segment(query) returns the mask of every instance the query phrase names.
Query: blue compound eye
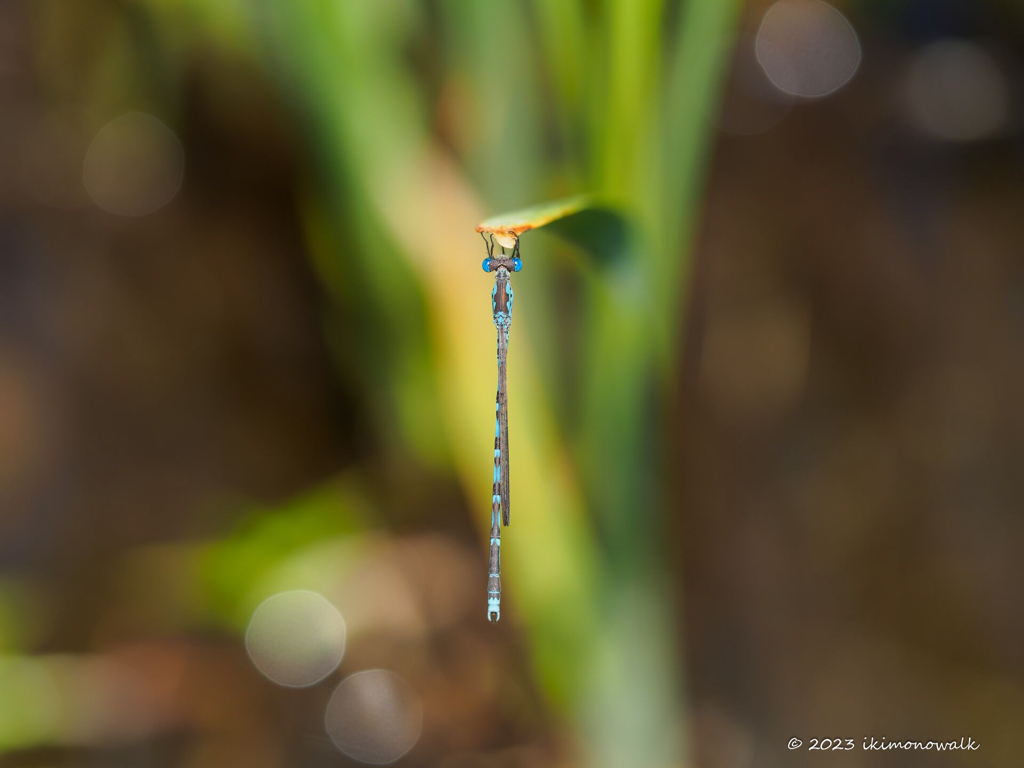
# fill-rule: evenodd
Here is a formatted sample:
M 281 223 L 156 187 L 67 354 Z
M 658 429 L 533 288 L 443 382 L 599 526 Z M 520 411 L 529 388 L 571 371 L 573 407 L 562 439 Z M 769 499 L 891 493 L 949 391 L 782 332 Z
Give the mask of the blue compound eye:
M 516 256 L 513 260 L 513 271 L 517 272 L 521 271 L 522 267 L 522 262 L 520 257 Z
M 486 272 L 490 272 L 490 268 L 492 259 L 488 257 L 483 260 L 482 265 L 482 269 Z

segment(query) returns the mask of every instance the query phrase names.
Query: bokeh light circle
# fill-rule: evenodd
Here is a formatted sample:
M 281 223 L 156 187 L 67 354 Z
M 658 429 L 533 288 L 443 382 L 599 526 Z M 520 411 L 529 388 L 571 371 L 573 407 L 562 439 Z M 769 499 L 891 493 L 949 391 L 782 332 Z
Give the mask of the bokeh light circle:
M 785 93 L 810 98 L 825 96 L 839 89 L 853 77 L 860 65 L 861 49 L 857 34 L 848 19 L 832 6 L 818 0 L 779 0 L 766 13 L 756 37 L 756 53 L 758 61 L 773 84 Z
M 170 202 L 180 189 L 184 174 L 184 151 L 178 137 L 163 123 L 152 115 L 132 111 L 116 118 L 105 125 L 94 137 L 85 155 L 83 166 L 83 183 L 88 193 L 97 206 L 113 214 L 135 217 L 148 215 Z
M 305 687 L 317 683 L 336 669 L 344 655 L 346 638 L 345 622 L 338 610 L 322 596 L 312 591 L 299 590 L 278 593 L 265 600 L 254 612 L 245 636 L 246 648 L 255 666 L 271 681 L 286 687 Z
M 325 714 L 325 728 L 334 745 L 348 757 L 366 764 L 387 764 L 395 761 L 411 750 L 419 738 L 422 727 L 423 706 L 419 695 L 402 677 L 388 670 L 376 669 L 353 674 L 340 683 L 332 695 Z
M 928 45 L 915 58 L 908 75 L 906 84 L 908 108 L 912 117 L 920 128 L 939 139 L 962 142 L 975 141 L 996 134 L 1003 128 L 1009 109 L 1009 88 L 1001 69 L 989 53 L 975 43 L 961 40 L 941 40 Z

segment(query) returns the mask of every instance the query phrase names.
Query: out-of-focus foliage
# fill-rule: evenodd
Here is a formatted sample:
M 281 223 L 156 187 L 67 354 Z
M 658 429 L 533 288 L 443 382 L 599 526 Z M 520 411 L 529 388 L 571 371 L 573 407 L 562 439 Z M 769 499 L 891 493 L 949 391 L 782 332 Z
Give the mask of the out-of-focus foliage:
M 955 721 L 981 733 L 995 764 L 1014 764 L 1004 741 L 1022 719 L 1012 604 L 1015 480 L 1020 325 L 1016 320 L 1020 77 L 1009 3 L 822 3 L 721 0 L 442 0 L 15 0 L 0 8 L 0 566 L 0 749 L 36 764 L 102 763 L 271 766 L 331 762 L 359 741 L 363 757 L 415 742 L 405 765 L 752 765 L 815 757 L 785 750 L 792 733 L 878 728 L 901 736 Z M 509 361 L 513 524 L 503 536 L 504 611 L 497 627 L 483 618 L 496 364 L 479 222 L 523 233 Z M 340 677 L 378 668 L 383 687 L 349 687 L 406 708 L 368 714 L 329 693 Z M 691 281 L 690 255 L 703 211 L 699 278 Z M 290 621 L 302 625 L 302 658 L 289 658 Z M 831 72 L 840 93 L 802 102 L 792 94 L 827 92 Z M 252 644 L 253 615 L 275 598 Z M 714 183 L 703 183 L 714 143 Z
M 472 228 L 489 213 L 582 191 L 603 202 L 550 225 L 579 249 L 572 259 L 542 235 L 525 235 L 510 363 L 515 512 L 503 559 L 508 620 L 523 625 L 536 681 L 549 704 L 579 727 L 579 747 L 596 764 L 664 765 L 681 759 L 683 714 L 677 683 L 672 601 L 663 584 L 663 559 L 657 529 L 664 500 L 654 470 L 663 430 L 658 414 L 669 387 L 691 224 L 710 128 L 704 116 L 713 108 L 729 47 L 703 45 L 705 39 L 728 40 L 740 5 L 734 0 L 712 3 L 613 2 L 597 9 L 573 1 L 516 4 L 304 1 L 287 3 L 149 0 L 106 11 L 95 25 L 104 48 L 79 79 L 84 97 L 98 115 L 148 93 L 172 126 L 181 118 L 179 95 L 192 67 L 204 57 L 259 72 L 281 105 L 284 126 L 298 139 L 300 182 L 296 203 L 308 253 L 330 303 L 324 327 L 339 371 L 365 407 L 365 423 L 381 444 L 383 466 L 456 474 L 482 528 L 488 501 L 488 391 L 493 388 L 493 330 L 486 309 L 489 286 L 475 267 L 483 250 Z M 151 585 L 178 568 L 181 615 L 242 629 L 260 596 L 272 588 L 302 587 L 303 562 L 327 562 L 315 552 L 387 520 L 387 499 L 345 500 L 328 489 L 271 512 L 256 509 L 224 540 L 137 557 L 134 574 Z M 87 12 L 47 4 L 38 11 L 41 34 L 58 50 Z M 210 80 L 230 99 L 232 84 L 213 73 Z M 573 303 L 565 302 L 565 282 L 575 283 Z M 142 68 L 125 64 L 141 54 Z
M 530 358 L 558 356 L 534 330 L 558 319 L 558 291 L 543 284 L 553 270 L 540 243 L 523 242 L 529 278 L 523 279 L 511 364 L 512 432 L 515 436 L 516 526 L 505 547 L 507 593 L 528 627 L 539 676 L 554 700 L 578 716 L 595 761 L 661 764 L 672 761 L 679 748 L 671 637 L 656 534 L 660 494 L 649 473 L 660 441 L 656 403 L 665 386 L 663 356 L 675 335 L 689 221 L 678 213 L 692 210 L 708 133 L 707 122 L 727 48 L 699 43 L 728 35 L 739 3 L 686 3 L 670 36 L 663 33 L 664 8 L 657 2 L 615 3 L 594 15 L 574 3 L 537 4 L 538 17 L 530 22 L 523 7 L 443 4 L 434 15 L 415 3 L 306 3 L 234 7 L 234 14 L 185 15 L 189 3 L 153 3 L 162 23 L 235 44 L 252 34 L 255 55 L 276 79 L 308 144 L 310 241 L 323 248 L 316 259 L 343 300 L 359 295 L 365 315 L 352 342 L 371 353 L 348 361 L 368 373 L 384 432 L 395 430 L 428 461 L 442 436 L 482 520 L 487 492 L 479 458 L 485 433 L 489 325 L 472 300 L 488 289 L 472 269 L 480 250 L 469 234 L 481 212 L 495 205 L 543 199 L 562 186 L 607 196 L 629 222 L 576 237 L 598 255 L 618 247 L 619 257 L 596 259 L 584 286 L 578 322 L 577 411 L 573 420 L 555 418 L 550 393 L 564 387 Z M 424 86 L 442 88 L 457 105 L 431 113 L 422 100 Z M 547 159 L 541 141 L 573 148 Z M 420 70 L 403 60 L 410 50 L 424 59 Z M 557 96 L 544 91 L 546 72 L 553 72 Z M 449 41 L 439 59 L 429 45 L 435 39 Z M 436 120 L 449 135 L 437 136 Z
M 237 629 L 243 629 L 262 598 L 276 590 L 266 583 L 275 571 L 296 557 L 308 560 L 315 549 L 364 531 L 369 516 L 366 505 L 354 489 L 335 483 L 292 502 L 283 509 L 272 510 L 254 509 L 239 524 L 235 532 L 209 546 L 202 552 L 199 576 L 209 609 L 214 616 L 224 617 Z

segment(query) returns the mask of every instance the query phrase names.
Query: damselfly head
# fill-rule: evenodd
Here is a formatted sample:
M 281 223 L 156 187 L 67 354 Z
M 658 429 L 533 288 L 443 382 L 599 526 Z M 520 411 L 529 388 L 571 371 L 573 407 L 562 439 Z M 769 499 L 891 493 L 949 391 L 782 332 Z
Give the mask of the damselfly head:
M 521 262 L 517 265 L 516 263 L 517 259 L 508 258 L 504 257 L 488 257 L 482 264 L 483 271 L 496 273 L 496 278 L 504 280 L 508 280 L 510 272 L 519 271 L 521 268 Z
M 488 272 L 498 272 L 505 269 L 505 279 L 509 272 L 518 272 L 522 270 L 522 260 L 519 255 L 519 243 L 518 236 L 514 233 L 510 233 L 511 238 L 508 246 L 494 232 L 487 235 L 481 232 L 488 254 L 481 264 L 483 271 Z M 499 244 L 502 252 L 496 256 L 495 251 Z M 505 252 L 505 247 L 512 247 L 511 254 Z

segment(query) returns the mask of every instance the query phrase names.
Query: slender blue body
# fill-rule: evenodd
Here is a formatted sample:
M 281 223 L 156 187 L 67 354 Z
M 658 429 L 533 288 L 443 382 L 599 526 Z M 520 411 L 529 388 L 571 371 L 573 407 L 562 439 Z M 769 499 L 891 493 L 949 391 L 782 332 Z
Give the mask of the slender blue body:
M 493 319 L 497 332 L 498 382 L 495 409 L 496 422 L 495 429 L 494 458 L 488 587 L 487 616 L 490 621 L 498 621 L 500 617 L 501 584 L 500 579 L 500 537 L 501 525 L 509 525 L 510 515 L 507 380 L 506 364 L 514 294 L 509 280 L 510 270 L 517 272 L 522 268 L 521 260 L 516 254 L 510 259 L 503 258 L 497 259 L 489 255 L 482 264 L 484 271 L 495 271 L 495 284 L 491 294 Z

